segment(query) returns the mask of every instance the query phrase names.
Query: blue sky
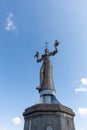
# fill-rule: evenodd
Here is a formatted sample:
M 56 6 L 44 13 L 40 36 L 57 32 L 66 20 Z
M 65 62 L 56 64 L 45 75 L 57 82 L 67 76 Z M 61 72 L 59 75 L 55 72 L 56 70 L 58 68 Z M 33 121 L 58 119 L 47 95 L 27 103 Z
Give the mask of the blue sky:
M 87 0 L 61 0 L 63 1 L 57 0 L 43 0 L 45 1 L 37 0 L 38 1 L 32 0 L 18 0 L 12 1 L 8 0 L 0 0 L 0 130 L 22 130 L 24 125 L 24 120 L 22 114 L 26 108 L 36 103 L 39 98 L 39 95 L 35 88 L 39 85 L 39 70 L 42 63 L 36 63 L 36 59 L 34 59 L 34 55 L 37 50 L 42 54 L 43 54 L 45 46 L 45 42 L 48 41 L 49 43 L 49 51 L 53 50 L 53 44 L 55 40 L 59 40 L 60 44 L 58 48 L 59 52 L 55 57 L 50 57 L 53 64 L 53 74 L 56 91 L 56 96 L 59 101 L 64 105 L 72 108 L 76 115 L 74 121 L 76 130 L 87 130 L 87 81 L 87 21 Z

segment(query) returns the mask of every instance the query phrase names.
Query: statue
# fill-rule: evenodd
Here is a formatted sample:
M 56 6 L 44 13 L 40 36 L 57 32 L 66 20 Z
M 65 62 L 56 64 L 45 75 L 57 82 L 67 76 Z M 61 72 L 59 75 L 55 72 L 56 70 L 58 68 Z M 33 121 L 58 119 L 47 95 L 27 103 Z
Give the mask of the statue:
M 59 44 L 60 43 L 56 40 L 54 44 L 55 50 L 53 52 L 49 52 L 48 47 L 47 49 L 47 45 L 45 49 L 45 54 L 42 55 L 40 59 L 39 56 L 39 52 L 36 52 L 35 57 L 37 58 L 37 62 L 42 62 L 43 60 L 43 63 L 40 70 L 40 86 L 36 88 L 40 91 L 39 92 L 42 90 L 51 90 L 55 91 L 55 89 L 53 81 L 52 70 L 52 66 L 51 62 L 49 58 L 50 56 L 54 56 L 58 51 L 57 47 Z

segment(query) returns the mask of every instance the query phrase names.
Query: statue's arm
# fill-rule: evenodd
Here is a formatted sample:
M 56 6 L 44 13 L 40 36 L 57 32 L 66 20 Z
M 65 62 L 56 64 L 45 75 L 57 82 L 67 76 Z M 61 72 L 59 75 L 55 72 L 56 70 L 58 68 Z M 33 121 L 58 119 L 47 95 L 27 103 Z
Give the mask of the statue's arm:
M 33 56 L 37 58 L 37 62 L 41 62 L 42 60 L 42 58 L 39 58 L 39 52 L 36 52 L 35 56 Z
M 59 44 L 60 43 L 56 40 L 54 44 L 55 50 L 53 52 L 49 52 L 49 56 L 54 55 L 58 52 L 58 48 L 57 47 Z
M 53 56 L 59 51 L 55 50 L 53 52 L 49 52 L 49 56 Z
M 41 62 L 42 60 L 42 58 L 37 58 L 37 62 Z

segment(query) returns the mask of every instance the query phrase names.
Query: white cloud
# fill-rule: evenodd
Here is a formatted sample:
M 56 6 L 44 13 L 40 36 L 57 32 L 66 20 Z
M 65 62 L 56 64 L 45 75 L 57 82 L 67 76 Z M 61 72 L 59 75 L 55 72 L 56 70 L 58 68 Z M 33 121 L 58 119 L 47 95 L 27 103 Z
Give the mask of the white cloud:
M 12 117 L 12 122 L 17 126 L 21 124 L 21 119 L 18 117 L 14 117 L 13 119 Z
M 78 114 L 82 117 L 87 117 L 87 108 L 78 108 Z
M 82 87 L 76 88 L 75 87 L 75 92 L 87 92 L 87 88 L 83 86 Z
M 79 87 L 75 88 L 75 92 L 87 92 L 87 78 L 81 78 L 79 82 L 76 83 L 79 83 Z
M 7 31 L 16 31 L 16 27 L 14 21 L 12 20 L 13 18 L 13 13 L 10 13 L 6 20 L 6 24 L 5 29 Z
M 81 82 L 83 85 L 87 85 L 87 78 L 81 78 Z

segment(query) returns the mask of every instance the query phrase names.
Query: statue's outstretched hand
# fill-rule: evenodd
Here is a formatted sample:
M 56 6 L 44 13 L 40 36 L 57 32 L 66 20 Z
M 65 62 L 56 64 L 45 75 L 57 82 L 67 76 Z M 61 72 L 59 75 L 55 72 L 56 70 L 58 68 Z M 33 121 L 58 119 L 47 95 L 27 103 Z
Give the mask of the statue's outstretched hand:
M 54 45 L 55 47 L 59 45 L 59 43 L 56 39 Z
M 39 52 L 35 52 L 37 53 L 33 56 L 35 57 L 39 57 Z

